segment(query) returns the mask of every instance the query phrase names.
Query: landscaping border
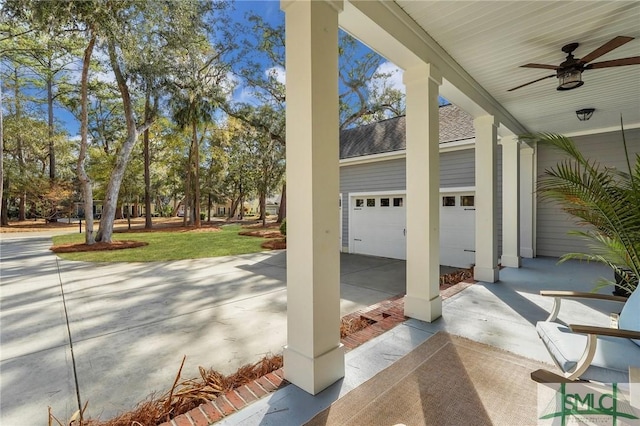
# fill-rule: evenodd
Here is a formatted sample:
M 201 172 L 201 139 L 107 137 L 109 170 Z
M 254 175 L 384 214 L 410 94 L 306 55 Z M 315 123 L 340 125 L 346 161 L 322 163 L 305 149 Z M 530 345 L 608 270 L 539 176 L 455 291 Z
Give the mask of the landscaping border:
M 187 412 L 159 425 L 160 426 L 208 426 L 236 412 L 263 397 L 289 384 L 285 379 L 283 368 L 277 370 L 247 384 L 230 391 Z M 343 319 L 363 318 L 374 322 L 369 326 L 343 338 L 341 340 L 347 352 L 395 327 L 408 319 L 404 314 L 404 295 L 398 295 L 350 314 L 344 316 Z M 445 289 L 440 292 L 442 299 L 444 300 L 462 291 L 472 285 L 474 281 L 470 280 L 461 282 Z

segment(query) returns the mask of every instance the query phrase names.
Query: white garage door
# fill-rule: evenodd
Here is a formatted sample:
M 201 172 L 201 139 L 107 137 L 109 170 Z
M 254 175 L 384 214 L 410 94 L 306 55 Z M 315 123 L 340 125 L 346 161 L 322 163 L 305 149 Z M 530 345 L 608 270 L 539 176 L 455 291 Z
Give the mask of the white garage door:
M 475 263 L 475 198 L 474 193 L 440 193 L 440 261 L 441 265 L 460 267 L 468 267 Z
M 351 253 L 362 254 L 399 259 L 406 259 L 406 202 L 404 193 L 385 195 L 355 196 L 351 198 L 350 231 Z
M 406 194 L 375 195 L 353 196 L 350 201 L 350 252 L 354 253 L 401 259 L 406 259 Z M 457 267 L 468 267 L 475 263 L 475 197 L 473 192 L 464 193 L 440 193 L 440 264 Z

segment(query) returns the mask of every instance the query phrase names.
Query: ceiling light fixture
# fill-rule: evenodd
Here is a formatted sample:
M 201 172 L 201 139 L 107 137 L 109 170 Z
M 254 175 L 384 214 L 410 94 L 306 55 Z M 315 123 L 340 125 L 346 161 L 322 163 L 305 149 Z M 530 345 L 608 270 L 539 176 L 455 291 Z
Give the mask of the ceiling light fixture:
M 557 88 L 558 91 L 564 91 L 574 89 L 579 87 L 583 85 L 584 83 L 581 78 L 582 76 L 582 71 L 580 67 L 572 67 L 568 69 L 559 70 L 557 77 L 559 81 L 559 84 Z
M 577 116 L 580 121 L 585 121 L 589 120 L 592 116 L 595 110 L 594 108 L 586 108 L 578 110 L 577 109 L 576 114 Z
M 572 55 L 573 51 L 578 47 L 578 43 L 572 43 L 563 47 L 562 50 L 568 55 L 565 61 L 561 63 L 557 69 L 557 76 L 559 83 L 557 90 L 562 91 L 570 90 L 581 86 L 585 83 L 582 80 L 583 64 Z

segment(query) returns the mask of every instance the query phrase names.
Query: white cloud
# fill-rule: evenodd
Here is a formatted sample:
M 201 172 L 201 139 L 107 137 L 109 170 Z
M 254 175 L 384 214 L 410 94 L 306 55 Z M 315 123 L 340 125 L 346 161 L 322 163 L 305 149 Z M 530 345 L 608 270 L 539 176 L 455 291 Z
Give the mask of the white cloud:
M 285 84 L 286 80 L 286 73 L 285 69 L 280 66 L 275 66 L 265 70 L 265 76 L 275 78 L 275 80 L 282 84 Z
M 259 101 L 255 95 L 254 89 L 246 86 L 239 86 L 233 93 L 232 98 L 234 102 L 239 103 L 244 103 L 252 105 L 258 105 Z
M 225 95 L 226 99 L 233 99 L 236 89 L 240 84 L 240 78 L 232 72 L 228 71 L 225 76 L 225 77 L 221 82 L 220 87 Z
M 403 70 L 390 62 L 383 62 L 376 70 L 373 78 L 371 78 L 367 84 L 368 93 L 371 101 L 376 102 L 387 102 L 393 98 L 388 98 L 389 93 L 386 91 L 391 90 L 400 92 L 403 98 L 406 92 L 405 87 L 402 81 L 403 75 Z M 385 110 L 384 115 L 389 119 L 393 114 L 391 110 Z M 404 101 L 400 101 L 399 108 Z
M 380 93 L 387 87 L 397 90 L 404 94 L 405 92 L 405 87 L 402 81 L 403 74 L 403 70 L 390 62 L 383 62 L 376 70 L 375 75 L 384 74 L 389 76 L 385 78 L 377 77 L 371 79 L 368 83 L 368 88 L 370 92 L 376 93 Z
M 101 65 L 99 70 L 91 69 L 89 71 L 89 79 L 93 81 L 97 81 L 109 84 L 116 84 L 115 76 L 108 62 L 109 59 L 106 53 L 96 49 L 92 55 L 92 65 L 97 62 Z M 80 84 L 82 71 L 82 59 L 80 58 L 73 63 L 67 70 L 67 76 L 71 83 Z

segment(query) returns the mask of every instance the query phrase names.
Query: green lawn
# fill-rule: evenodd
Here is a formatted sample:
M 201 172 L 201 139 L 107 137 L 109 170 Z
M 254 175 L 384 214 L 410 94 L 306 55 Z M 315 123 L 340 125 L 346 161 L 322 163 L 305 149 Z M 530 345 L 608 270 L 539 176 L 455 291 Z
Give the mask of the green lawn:
M 151 232 L 129 233 L 113 233 L 113 240 L 130 240 L 148 242 L 147 246 L 129 249 L 105 251 L 70 253 L 58 254 L 62 259 L 70 260 L 96 262 L 143 262 L 177 260 L 213 257 L 251 253 L 263 251 L 261 245 L 266 239 L 257 237 L 241 236 L 237 234 L 242 228 L 238 225 L 230 225 L 222 227 L 220 232 Z M 79 233 L 52 237 L 54 245 L 76 242 L 80 243 L 84 242 L 84 235 Z

